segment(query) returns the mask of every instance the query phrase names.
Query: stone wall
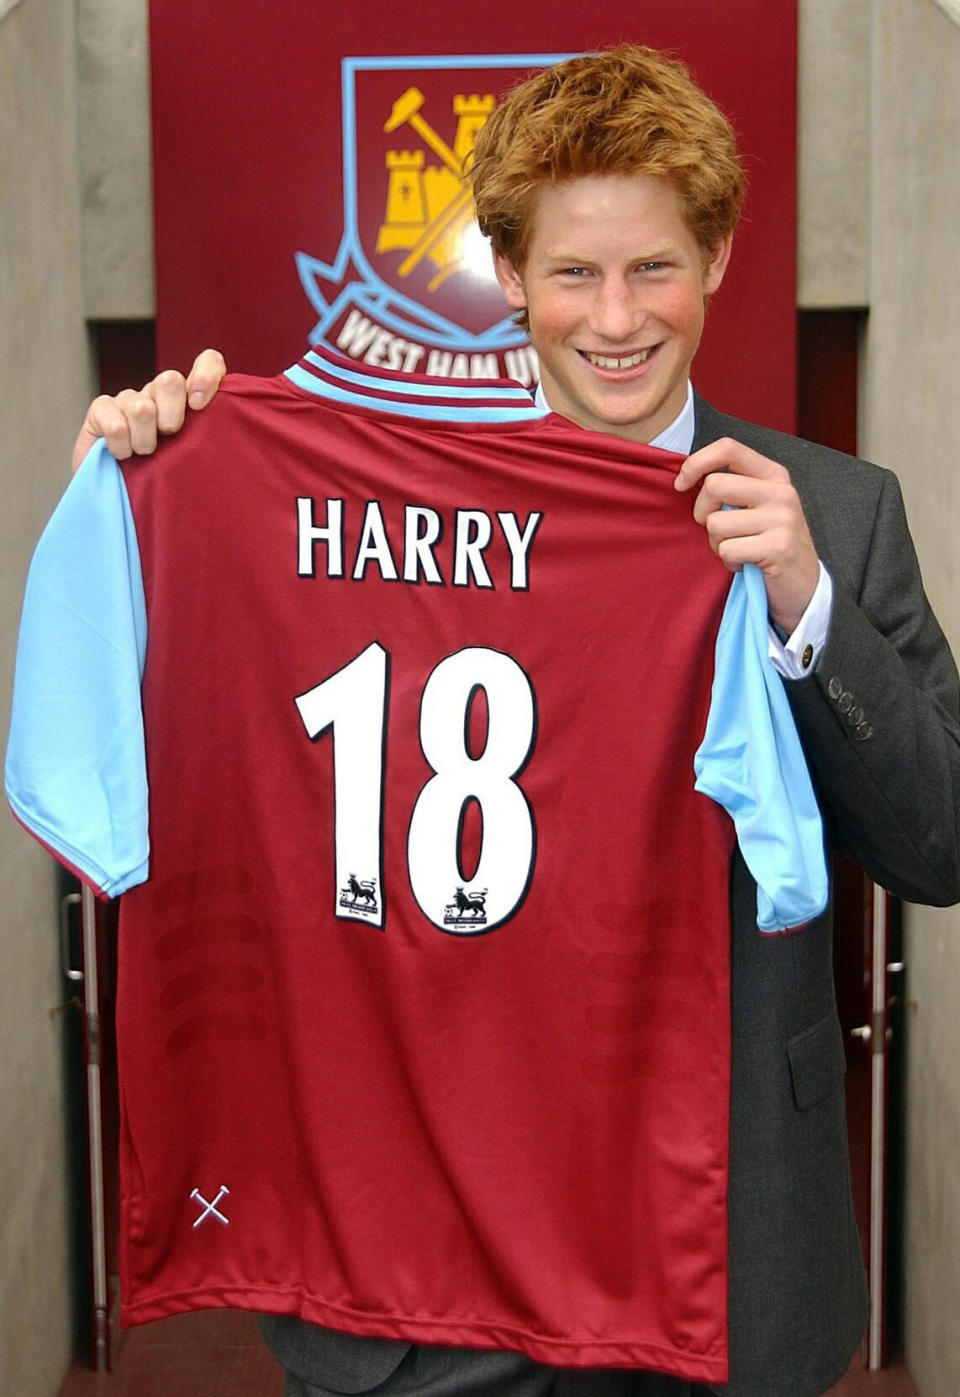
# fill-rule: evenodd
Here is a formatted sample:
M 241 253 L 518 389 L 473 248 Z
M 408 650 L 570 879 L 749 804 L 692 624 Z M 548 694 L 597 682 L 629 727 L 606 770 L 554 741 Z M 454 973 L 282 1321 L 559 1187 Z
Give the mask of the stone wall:
M 26 569 L 32 546 L 67 479 L 70 447 L 90 392 L 90 370 L 81 291 L 80 218 L 76 165 L 75 8 L 58 0 L 24 0 L 0 17 L 0 455 L 0 747 L 5 750 L 15 638 Z M 20 1397 L 49 1397 L 58 1390 L 72 1349 L 61 1018 L 54 1008 L 65 998 L 60 972 L 53 862 L 19 829 L 6 809 L 0 812 L 0 933 L 3 949 L 0 1002 L 0 1366 L 3 1389 Z
M 960 429 L 957 358 L 960 347 L 960 228 L 960 24 L 933 0 L 877 0 L 872 11 L 871 141 L 872 154 L 870 312 L 864 362 L 863 436 L 865 452 L 898 470 L 930 598 L 956 653 L 960 653 L 960 551 L 957 540 L 957 512 L 960 508 Z M 960 1327 L 956 1322 L 960 1277 L 960 1050 L 960 909 L 906 908 L 906 954 L 909 1000 L 907 1035 L 907 1149 L 905 1265 L 905 1332 L 908 1363 L 923 1397 L 954 1397 L 960 1390 Z

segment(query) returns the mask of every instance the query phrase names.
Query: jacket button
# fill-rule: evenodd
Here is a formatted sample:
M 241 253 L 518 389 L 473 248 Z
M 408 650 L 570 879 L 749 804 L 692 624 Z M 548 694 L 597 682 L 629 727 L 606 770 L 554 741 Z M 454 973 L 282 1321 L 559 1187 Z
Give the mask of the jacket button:
M 828 694 L 831 700 L 837 700 L 843 692 L 843 688 L 839 679 L 835 677 L 831 677 L 828 684 Z
M 848 722 L 855 727 L 861 723 L 863 719 L 863 709 L 858 705 L 854 705 L 847 715 Z
M 856 741 L 864 741 L 870 738 L 873 733 L 873 727 L 867 722 L 861 722 L 855 729 L 853 735 Z
M 842 714 L 847 714 L 853 705 L 853 696 L 848 692 L 844 692 L 838 697 L 837 704 L 838 711 Z

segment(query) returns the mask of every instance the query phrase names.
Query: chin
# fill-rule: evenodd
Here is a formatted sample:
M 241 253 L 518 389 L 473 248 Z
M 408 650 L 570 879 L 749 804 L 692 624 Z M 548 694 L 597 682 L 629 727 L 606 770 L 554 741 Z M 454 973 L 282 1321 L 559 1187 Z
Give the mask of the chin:
M 644 404 L 631 404 L 613 408 L 606 406 L 595 411 L 593 415 L 598 420 L 621 428 L 635 425 L 639 426 L 648 421 L 651 416 L 659 411 L 658 407 L 650 407 Z

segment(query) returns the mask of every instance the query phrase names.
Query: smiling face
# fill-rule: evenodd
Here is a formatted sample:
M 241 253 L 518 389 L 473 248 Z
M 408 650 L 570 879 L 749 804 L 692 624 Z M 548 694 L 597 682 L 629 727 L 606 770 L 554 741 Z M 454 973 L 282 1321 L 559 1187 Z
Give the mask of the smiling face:
M 607 432 L 637 442 L 649 442 L 677 416 L 684 404 L 689 369 L 703 330 L 706 298 L 718 290 L 730 255 L 730 236 L 709 253 L 702 249 L 685 221 L 678 196 L 667 179 L 637 173 L 629 176 L 587 176 L 543 187 L 537 196 L 525 263 L 519 271 L 501 255 L 494 255 L 498 279 L 511 307 L 528 311 L 531 339 L 539 355 L 544 392 L 552 410 L 589 429 Z

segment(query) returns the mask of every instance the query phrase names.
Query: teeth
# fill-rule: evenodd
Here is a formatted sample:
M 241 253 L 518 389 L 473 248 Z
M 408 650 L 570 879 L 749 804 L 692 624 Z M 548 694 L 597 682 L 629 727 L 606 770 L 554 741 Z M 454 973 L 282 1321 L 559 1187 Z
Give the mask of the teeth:
M 646 361 L 652 352 L 653 346 L 631 355 L 623 357 L 615 356 L 609 356 L 583 351 L 584 357 L 592 364 L 603 369 L 629 369 Z

